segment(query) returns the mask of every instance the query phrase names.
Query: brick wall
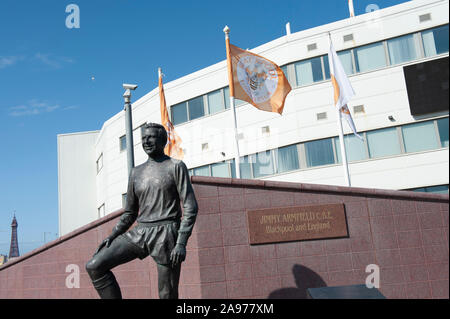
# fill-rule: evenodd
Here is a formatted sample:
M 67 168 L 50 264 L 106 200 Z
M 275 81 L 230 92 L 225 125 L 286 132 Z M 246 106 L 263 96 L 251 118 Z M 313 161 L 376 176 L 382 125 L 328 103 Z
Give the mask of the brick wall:
M 198 219 L 188 245 L 188 256 L 183 265 L 180 282 L 180 298 L 304 298 L 308 287 L 334 286 L 365 283 L 366 276 L 365 269 L 367 264 L 377 264 L 380 268 L 380 291 L 388 298 L 449 298 L 449 270 L 448 195 L 443 195 L 268 181 L 193 177 L 194 188 L 199 205 Z M 118 211 L 107 216 L 0 267 L 0 298 L 98 298 L 84 268 L 86 261 L 90 259 L 97 246 L 110 232 L 122 211 Z M 334 203 L 344 203 L 346 212 L 349 234 L 349 238 L 256 245 L 249 245 L 246 211 L 250 209 L 271 208 Z M 149 256 L 118 267 L 113 270 L 121 287 L 124 298 L 158 298 L 156 266 Z M 66 267 L 72 263 L 80 267 L 80 288 L 67 289 L 65 284 L 67 276 Z

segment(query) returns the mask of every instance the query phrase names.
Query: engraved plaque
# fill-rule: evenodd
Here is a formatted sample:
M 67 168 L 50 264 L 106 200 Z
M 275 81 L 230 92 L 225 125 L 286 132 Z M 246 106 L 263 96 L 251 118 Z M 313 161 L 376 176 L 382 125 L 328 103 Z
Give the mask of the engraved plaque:
M 256 244 L 282 242 L 343 237 L 348 237 L 348 232 L 344 204 L 334 204 L 307 206 L 277 208 L 253 210 L 247 211 L 248 224 L 250 240 L 250 244 Z

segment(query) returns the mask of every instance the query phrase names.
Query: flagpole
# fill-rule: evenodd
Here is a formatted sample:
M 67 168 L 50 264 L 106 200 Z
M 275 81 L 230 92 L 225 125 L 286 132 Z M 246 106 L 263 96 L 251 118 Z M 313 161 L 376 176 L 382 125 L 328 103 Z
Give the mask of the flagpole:
M 234 125 L 235 147 L 235 172 L 236 178 L 240 178 L 240 159 L 239 148 L 237 128 L 237 120 L 235 107 L 234 90 L 233 78 L 232 69 L 232 63 L 231 61 L 229 33 L 230 29 L 227 25 L 223 30 L 225 34 L 226 45 L 227 57 L 228 73 L 229 83 L 230 101 L 230 105 L 232 112 L 231 111 Z
M 338 125 L 339 129 L 339 134 L 340 148 L 343 165 L 344 171 L 344 176 L 346 185 L 350 187 L 351 183 L 348 165 L 346 153 L 346 149 L 344 139 L 342 120 L 342 113 L 339 107 L 336 107 L 336 105 L 333 106 L 336 108 Z M 334 71 L 334 64 L 333 57 L 329 56 L 329 61 L 332 63 L 333 67 L 333 74 L 335 74 Z M 332 42 L 330 33 L 328 33 L 329 39 L 329 46 L 331 49 L 331 44 Z
M 158 83 L 160 102 L 161 123 L 165 128 L 168 136 L 167 137 L 167 142 L 165 147 L 165 151 L 168 144 L 169 145 L 170 145 L 170 135 L 169 128 L 167 124 L 168 123 L 163 123 L 163 110 L 161 109 L 162 91 L 162 71 L 161 67 L 158 67 Z M 170 147 L 169 147 L 168 156 L 171 156 L 170 151 Z M 166 110 L 167 110 L 165 103 L 164 103 Z M 165 109 L 164 112 L 165 114 Z
M 341 109 L 336 108 L 339 128 L 339 135 L 340 147 L 341 155 L 343 163 L 344 171 L 345 182 L 347 186 L 351 187 L 351 184 L 348 165 L 346 153 L 346 149 L 344 139 L 343 129 L 342 120 L 342 114 L 340 110 Z
M 354 9 L 353 0 L 348 0 L 349 11 L 350 17 L 351 18 L 355 16 Z

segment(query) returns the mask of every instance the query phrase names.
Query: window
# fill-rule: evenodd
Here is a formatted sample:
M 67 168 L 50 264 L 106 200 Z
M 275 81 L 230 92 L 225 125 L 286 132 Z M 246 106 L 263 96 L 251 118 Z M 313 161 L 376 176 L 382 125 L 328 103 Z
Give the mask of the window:
M 426 150 L 435 149 L 439 147 L 436 135 L 434 121 L 429 121 L 425 122 L 421 122 L 402 126 L 402 131 L 405 150 L 407 153 L 412 152 L 424 151 Z
M 437 186 L 433 186 L 419 188 L 409 190 L 411 191 L 418 192 L 422 192 L 440 194 L 448 194 L 449 192 L 449 185 L 439 185 Z
M 337 53 L 339 59 L 347 75 L 352 75 L 354 72 L 353 64 L 352 51 L 350 50 L 346 51 L 342 51 Z
M 101 170 L 103 166 L 103 153 L 101 153 L 96 163 L 97 168 L 97 172 L 98 174 Z
M 335 163 L 334 152 L 333 153 L 332 139 L 322 139 L 324 140 L 319 140 L 305 143 L 306 161 L 308 167 L 313 167 L 317 166 L 333 164 Z
M 425 192 L 431 193 L 444 194 L 448 194 L 449 192 L 449 185 L 441 185 L 437 186 L 433 186 L 427 187 L 425 188 Z
M 352 134 L 353 135 L 345 135 L 344 140 L 346 151 L 347 161 L 358 161 L 362 160 L 367 159 L 366 149 L 365 142 L 359 139 L 359 138 Z M 339 136 L 335 140 L 335 146 L 336 150 L 337 160 L 340 164 L 342 162 L 340 144 Z
M 401 152 L 397 131 L 395 127 L 393 128 L 387 128 L 369 132 L 366 133 L 369 151 L 370 158 L 375 158 L 400 154 Z
M 189 101 L 180 103 L 171 107 L 172 117 L 172 123 L 175 125 L 179 124 L 201 117 L 205 115 L 205 111 L 203 99 L 203 95 L 198 97 L 190 100 Z
M 254 159 L 253 166 L 253 174 L 255 178 L 274 174 L 274 168 L 271 149 L 267 151 L 264 151 L 256 154 L 251 157 Z
M 275 154 L 277 159 L 277 172 L 280 173 L 294 170 L 299 169 L 299 161 L 298 154 L 297 145 L 289 145 L 291 146 L 282 147 L 277 150 L 275 150 Z
M 122 151 L 126 150 L 127 146 L 126 139 L 126 135 L 124 135 L 119 138 L 120 147 L 120 151 Z
M 180 124 L 188 121 L 187 110 L 187 103 L 185 102 L 181 103 L 180 103 L 171 107 L 172 117 L 172 121 L 174 126 L 175 125 Z
M 389 53 L 390 61 L 392 65 L 398 64 L 416 59 L 417 59 L 417 55 L 414 38 L 412 34 L 404 36 L 388 40 L 387 42 Z
M 442 194 L 448 194 L 448 185 L 441 185 L 437 186 L 433 186 L 425 187 L 425 192 L 429 193 Z
M 285 65 L 281 67 L 282 70 L 286 78 L 291 86 L 291 87 L 295 87 L 296 85 L 297 84 L 293 83 L 292 78 L 289 74 L 288 69 L 288 65 Z
M 225 87 L 225 88 L 217 90 L 190 100 L 186 102 L 179 103 L 171 107 L 172 123 L 175 125 L 179 124 L 199 118 L 205 116 L 205 105 L 204 98 L 206 97 L 207 101 L 208 111 L 209 114 L 214 114 L 223 110 L 230 108 L 230 98 L 229 87 Z M 246 103 L 246 102 L 238 99 L 234 99 L 236 107 Z
M 437 120 L 438 129 L 440 138 L 441 146 L 442 147 L 449 147 L 449 117 Z
M 449 52 L 449 26 L 445 25 L 434 29 L 422 32 L 422 37 L 426 56 L 432 56 L 443 53 Z
M 230 164 L 231 179 L 232 178 L 236 178 L 236 170 L 235 161 L 234 159 L 226 161 Z
M 223 89 L 225 101 L 225 107 L 226 109 L 230 108 L 230 96 L 229 87 L 226 87 Z
M 349 134 L 344 137 L 348 162 L 366 160 L 370 158 L 379 158 L 398 155 L 404 153 L 421 151 L 448 147 L 449 141 L 449 118 L 440 119 L 375 130 L 369 132 L 361 133 L 362 137 L 365 133 L 365 140 L 361 140 L 353 134 Z M 299 149 L 299 144 L 295 144 L 276 149 L 264 151 L 259 153 L 245 156 L 240 158 L 240 170 L 241 178 L 246 179 L 256 178 L 301 169 Z M 331 138 L 306 142 L 301 146 L 305 153 L 306 167 L 313 167 L 333 164 L 342 162 L 339 137 Z M 209 176 L 229 178 L 236 178 L 234 159 L 216 163 L 192 169 L 188 172 L 192 175 L 199 176 Z M 436 133 L 439 132 L 439 139 Z
M 188 101 L 189 116 L 189 120 L 193 120 L 200 117 L 204 116 L 204 107 L 203 96 L 199 96 L 199 97 L 192 99 Z
M 247 156 L 241 157 L 240 160 L 239 166 L 240 174 L 241 178 L 246 179 L 251 179 L 252 177 L 252 172 L 250 159 L 248 155 Z
M 365 72 L 384 67 L 386 66 L 386 60 L 384 48 L 383 43 L 379 42 L 381 43 L 376 43 L 357 48 L 355 51 L 356 66 L 357 72 Z
M 203 166 L 195 168 L 194 169 L 194 175 L 197 176 L 211 176 L 210 173 L 209 165 L 205 165 L 207 166 Z
M 229 87 L 225 87 L 224 90 L 225 102 L 225 106 L 227 109 L 230 108 L 230 96 Z M 235 105 L 236 107 L 246 103 L 248 102 L 246 102 L 235 98 L 234 101 L 235 101 Z
M 223 177 L 227 178 L 231 177 L 230 172 L 229 165 L 227 162 L 224 162 L 220 163 L 216 163 L 211 165 L 211 168 L 212 176 L 217 177 Z
M 222 90 L 217 90 L 215 91 L 207 94 L 209 113 L 209 114 L 213 114 L 223 110 L 225 109 L 224 99 L 223 95 Z
M 324 57 L 323 55 L 324 65 L 325 79 L 329 79 L 331 78 L 330 73 L 330 68 L 329 64 L 328 55 L 325 55 Z
M 284 74 L 286 78 L 288 78 L 288 74 L 287 65 L 283 65 L 285 66 L 280 67 Z
M 298 87 L 299 86 L 311 84 L 311 83 L 323 80 L 322 65 L 320 56 L 312 59 L 295 63 L 295 70 Z

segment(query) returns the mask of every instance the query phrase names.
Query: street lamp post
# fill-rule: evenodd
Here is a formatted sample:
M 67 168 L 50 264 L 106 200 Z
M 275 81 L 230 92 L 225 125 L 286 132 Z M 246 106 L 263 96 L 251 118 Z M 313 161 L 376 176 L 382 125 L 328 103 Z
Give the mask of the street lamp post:
M 132 117 L 132 110 L 130 99 L 131 101 L 131 90 L 134 90 L 139 86 L 131 84 L 123 84 L 123 88 L 127 90 L 123 93 L 124 101 L 125 118 L 126 134 L 127 156 L 128 176 L 131 174 L 131 171 L 134 166 L 134 145 L 133 140 Z

